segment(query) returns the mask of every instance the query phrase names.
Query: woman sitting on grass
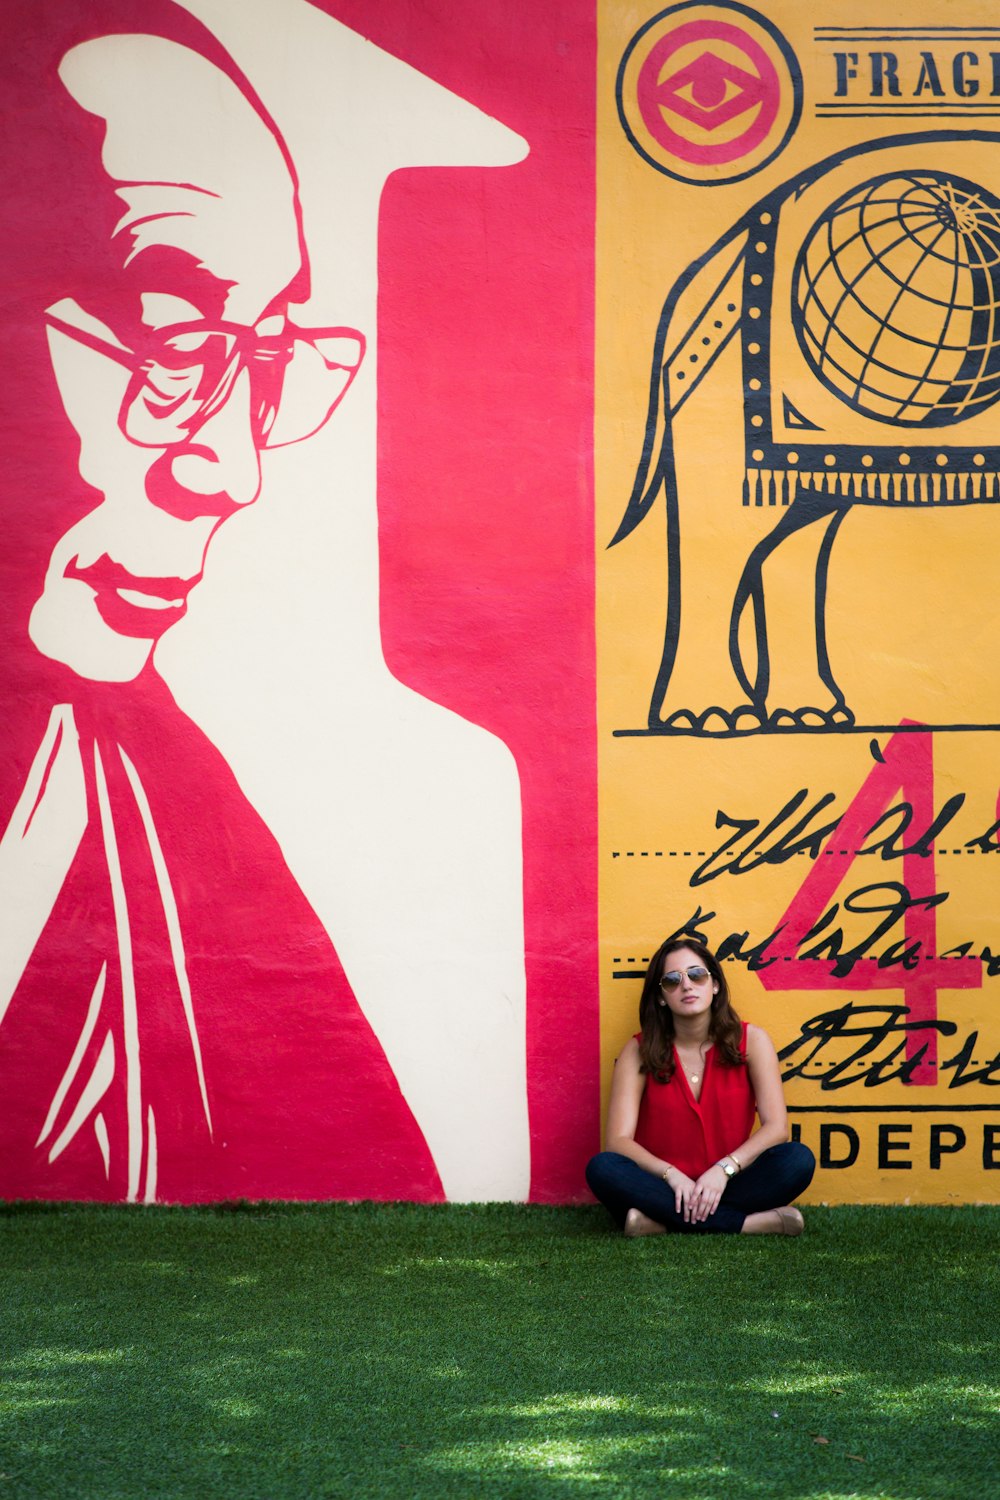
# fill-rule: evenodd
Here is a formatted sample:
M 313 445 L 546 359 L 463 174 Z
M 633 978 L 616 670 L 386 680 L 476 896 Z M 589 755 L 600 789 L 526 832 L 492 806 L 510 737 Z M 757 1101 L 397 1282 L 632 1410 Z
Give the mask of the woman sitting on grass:
M 609 1106 L 605 1149 L 587 1167 L 587 1183 L 628 1237 L 669 1232 L 799 1235 L 805 1226 L 800 1211 L 788 1205 L 808 1187 L 816 1164 L 809 1147 L 788 1140 L 787 1114 L 774 1044 L 762 1028 L 741 1022 L 731 1005 L 726 979 L 716 958 L 701 942 L 675 938 L 662 944 L 649 964 L 640 1003 L 640 1032 L 627 1043 L 616 1063 Z

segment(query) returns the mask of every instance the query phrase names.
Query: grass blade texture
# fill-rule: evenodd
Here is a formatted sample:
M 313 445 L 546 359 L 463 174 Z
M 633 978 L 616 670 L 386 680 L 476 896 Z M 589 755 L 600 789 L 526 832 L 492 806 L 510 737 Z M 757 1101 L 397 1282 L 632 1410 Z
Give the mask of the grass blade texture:
M 892 1497 L 897 1500 L 1000 1496 L 1000 1369 L 997 1362 L 999 1209 L 810 1209 L 803 1239 L 659 1237 L 625 1242 L 598 1208 L 445 1207 L 339 1205 L 182 1210 L 15 1205 L 1 1210 L 0 1498 L 277 1497 L 618 1497 Z

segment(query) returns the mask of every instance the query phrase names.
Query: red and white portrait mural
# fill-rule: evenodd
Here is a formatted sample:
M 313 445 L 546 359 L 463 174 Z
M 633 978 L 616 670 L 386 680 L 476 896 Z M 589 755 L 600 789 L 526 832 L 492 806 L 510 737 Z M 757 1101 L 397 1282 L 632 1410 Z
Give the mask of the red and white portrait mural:
M 494 6 L 412 6 L 291 0 L 15 0 L 5 8 L 4 295 L 8 341 L 0 624 L 5 661 L 0 866 L 0 1196 L 171 1201 L 235 1198 L 560 1198 L 576 1193 L 579 1164 L 596 1143 L 597 1018 L 593 986 L 593 839 L 589 244 L 592 126 L 586 115 L 594 43 L 579 7 L 557 5 L 532 28 L 532 66 Z

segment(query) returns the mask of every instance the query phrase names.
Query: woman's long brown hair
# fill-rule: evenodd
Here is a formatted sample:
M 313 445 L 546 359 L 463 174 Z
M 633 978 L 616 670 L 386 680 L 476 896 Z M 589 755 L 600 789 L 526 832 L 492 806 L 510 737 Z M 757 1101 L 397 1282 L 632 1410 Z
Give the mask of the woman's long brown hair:
M 745 1057 L 741 1055 L 742 1022 L 732 1006 L 727 982 L 716 956 L 704 944 L 696 940 L 674 937 L 663 942 L 651 959 L 645 978 L 639 1009 L 641 1032 L 640 1049 L 640 1071 L 649 1074 L 659 1082 L 668 1082 L 675 1070 L 673 1011 L 665 1004 L 660 1004 L 661 994 L 659 984 L 666 955 L 686 947 L 700 958 L 718 988 L 712 1000 L 708 1037 L 715 1046 L 721 1061 L 730 1066 L 745 1065 Z

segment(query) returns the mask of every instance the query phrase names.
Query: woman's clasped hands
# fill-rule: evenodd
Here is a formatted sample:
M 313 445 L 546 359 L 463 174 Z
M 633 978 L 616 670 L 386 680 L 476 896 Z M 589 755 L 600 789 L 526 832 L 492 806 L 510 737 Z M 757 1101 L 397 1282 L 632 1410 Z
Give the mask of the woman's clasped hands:
M 664 1180 L 674 1192 L 676 1209 L 686 1222 L 699 1223 L 708 1218 L 718 1206 L 727 1185 L 728 1177 L 720 1164 L 715 1163 L 694 1180 L 673 1166 L 663 1174 Z

